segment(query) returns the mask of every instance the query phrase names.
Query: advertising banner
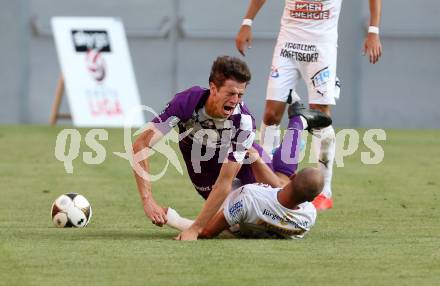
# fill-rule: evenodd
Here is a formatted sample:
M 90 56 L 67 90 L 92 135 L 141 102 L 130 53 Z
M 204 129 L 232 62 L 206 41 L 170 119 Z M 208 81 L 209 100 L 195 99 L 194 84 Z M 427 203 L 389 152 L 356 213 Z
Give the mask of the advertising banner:
M 66 91 L 74 125 L 85 127 L 123 127 L 127 119 L 132 126 L 140 126 L 145 122 L 139 107 L 140 103 L 139 94 L 123 25 L 120 19 L 114 18 L 64 17 L 53 17 L 52 24 L 57 52 L 65 82 Z

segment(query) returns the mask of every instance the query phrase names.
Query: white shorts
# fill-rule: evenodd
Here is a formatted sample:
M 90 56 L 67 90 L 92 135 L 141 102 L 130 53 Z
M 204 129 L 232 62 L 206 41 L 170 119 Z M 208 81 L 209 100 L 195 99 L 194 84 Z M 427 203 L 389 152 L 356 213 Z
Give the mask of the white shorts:
M 306 44 L 283 40 L 279 38 L 275 47 L 273 56 L 271 72 L 269 76 L 266 100 L 275 100 L 290 103 L 301 100 L 295 91 L 296 90 L 299 79 L 304 78 L 308 92 L 309 104 L 334 105 L 335 99 L 339 97 L 339 83 L 336 76 L 337 54 L 337 46 L 334 44 Z

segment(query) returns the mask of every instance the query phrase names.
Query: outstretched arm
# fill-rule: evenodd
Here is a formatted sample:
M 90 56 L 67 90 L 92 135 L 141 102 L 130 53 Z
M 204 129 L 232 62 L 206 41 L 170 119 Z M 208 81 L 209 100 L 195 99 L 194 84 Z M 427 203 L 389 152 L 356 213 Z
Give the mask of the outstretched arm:
M 139 136 L 133 145 L 133 160 L 132 165 L 137 186 L 138 191 L 140 195 L 144 211 L 147 217 L 151 219 L 152 223 L 161 226 L 166 223 L 166 214 L 162 208 L 157 204 L 152 195 L 150 179 L 149 178 L 149 165 L 147 157 L 151 154 L 153 145 L 160 140 L 163 136 L 161 132 L 155 128 L 153 124 L 150 124 L 148 128 Z
M 364 42 L 364 55 L 368 55 L 370 63 L 374 64 L 378 62 L 382 54 L 382 46 L 380 40 L 379 34 L 373 31 L 369 31 L 366 38 Z M 375 27 L 379 28 L 380 23 L 381 15 L 382 0 L 369 0 L 370 14 L 370 27 Z
M 288 183 L 289 179 L 286 175 L 280 173 L 276 173 L 271 169 L 269 167 L 264 161 L 261 157 L 256 149 L 252 147 L 248 152 L 251 163 L 252 172 L 255 178 L 256 182 L 261 183 L 267 184 L 273 187 L 278 188 L 282 187 Z
M 228 229 L 229 225 L 226 220 L 223 213 L 223 209 L 221 209 L 208 223 L 207 225 L 199 235 L 198 238 L 212 238 L 218 235 L 224 230 Z M 195 221 L 180 216 L 175 210 L 169 207 L 167 210 L 167 218 L 168 220 L 167 225 L 173 228 L 183 231 L 189 228 Z
M 223 231 L 229 228 L 229 225 L 226 220 L 224 216 L 224 214 L 222 210 L 220 210 L 208 223 L 201 233 L 200 232 L 199 238 L 203 238 L 207 239 L 215 237 L 221 233 Z
M 179 234 L 177 239 L 184 240 L 196 240 L 198 236 L 202 230 L 207 224 L 210 219 L 217 213 L 221 205 L 231 190 L 232 181 L 236 176 L 241 167 L 241 163 L 231 161 L 227 161 L 223 163 L 221 168 L 220 173 L 212 189 L 211 193 L 205 203 L 201 211 L 197 217 L 193 225 L 188 229 Z
M 244 56 L 245 56 L 245 51 L 246 47 L 251 48 L 252 44 L 252 36 L 251 25 L 241 25 L 240 29 L 236 37 L 236 46 L 239 52 Z M 247 11 L 245 17 L 245 19 L 249 19 L 253 20 L 265 2 L 265 0 L 251 0 Z

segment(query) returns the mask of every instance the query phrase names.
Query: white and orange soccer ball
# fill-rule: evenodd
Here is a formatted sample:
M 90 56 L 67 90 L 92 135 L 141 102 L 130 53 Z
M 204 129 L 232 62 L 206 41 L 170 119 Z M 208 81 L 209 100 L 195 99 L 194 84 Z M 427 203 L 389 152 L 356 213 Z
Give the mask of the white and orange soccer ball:
M 51 214 L 53 222 L 55 226 L 60 228 L 69 227 L 75 227 L 79 228 L 87 226 L 91 219 L 92 215 L 92 209 L 90 204 L 88 200 L 83 196 L 79 194 L 75 193 L 68 193 L 60 196 L 56 199 L 52 205 Z

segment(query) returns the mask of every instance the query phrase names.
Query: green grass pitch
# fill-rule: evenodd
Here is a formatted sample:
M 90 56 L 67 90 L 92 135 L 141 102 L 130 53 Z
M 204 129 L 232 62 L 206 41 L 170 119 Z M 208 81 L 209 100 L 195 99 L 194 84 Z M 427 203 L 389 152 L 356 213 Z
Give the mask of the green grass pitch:
M 36 126 L 1 126 L 0 131 L 0 285 L 242 285 L 440 285 L 440 131 L 418 130 L 387 130 L 387 141 L 381 143 L 385 152 L 384 161 L 378 165 L 362 165 L 360 158 L 362 148 L 345 160 L 345 168 L 335 168 L 334 187 L 335 209 L 319 214 L 316 225 L 305 239 L 296 241 L 216 239 L 208 241 L 180 242 L 171 240 L 178 232 L 169 228 L 157 228 L 144 216 L 128 162 L 111 153 L 124 151 L 121 129 L 109 129 L 109 141 L 102 142 L 107 151 L 106 161 L 100 165 L 87 165 L 82 160 L 82 152 L 91 150 L 84 143 L 85 129 L 80 130 L 83 139 L 79 156 L 73 163 L 74 174 L 66 174 L 63 164 L 55 159 L 54 152 L 56 136 L 62 127 L 55 128 Z M 156 200 L 165 205 L 171 205 L 184 216 L 195 217 L 203 203 L 194 190 L 186 174 L 182 176 L 171 166 L 166 177 L 153 185 Z M 94 213 L 91 223 L 86 229 L 56 229 L 52 224 L 49 213 L 52 201 L 59 195 L 68 192 L 79 192 L 91 201 Z M 159 169 L 163 166 L 163 157 L 155 156 L 151 163 Z

